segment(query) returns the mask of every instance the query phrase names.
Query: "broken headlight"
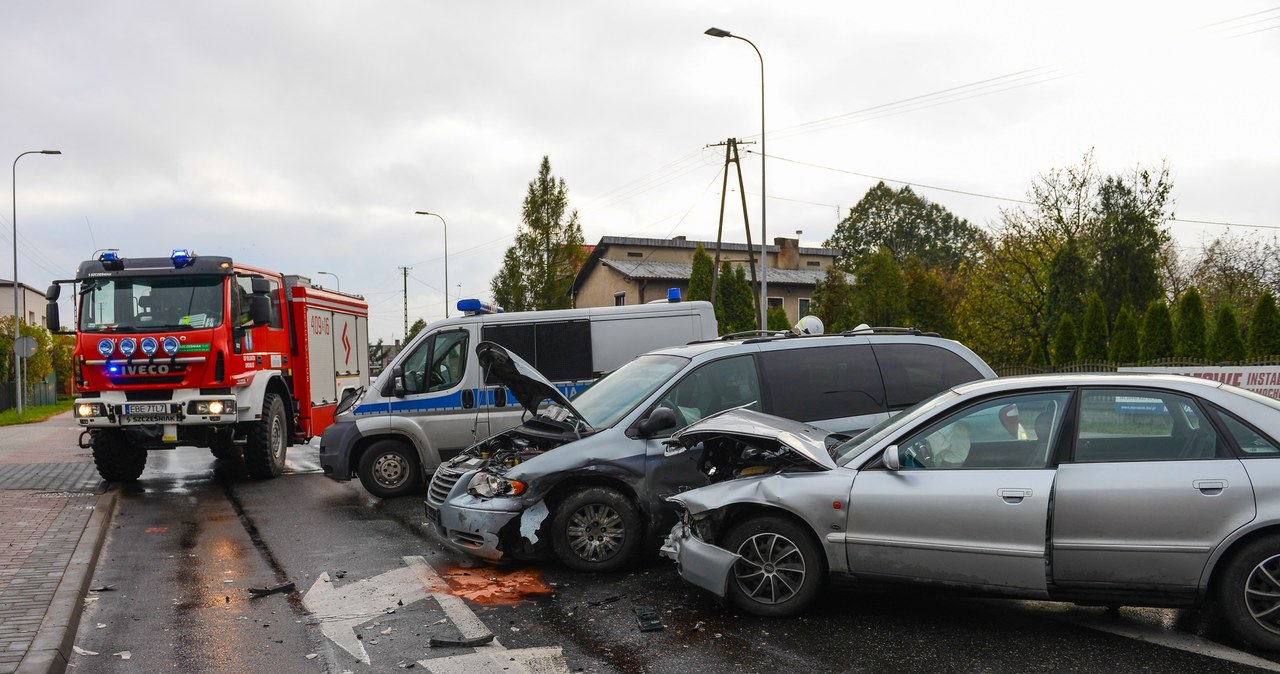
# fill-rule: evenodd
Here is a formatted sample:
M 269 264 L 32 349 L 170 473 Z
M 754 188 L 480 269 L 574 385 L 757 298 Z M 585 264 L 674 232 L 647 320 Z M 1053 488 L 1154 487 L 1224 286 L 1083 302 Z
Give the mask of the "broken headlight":
M 518 496 L 524 492 L 525 486 L 524 482 L 508 480 L 499 476 L 479 471 L 472 479 L 468 486 L 468 491 L 471 495 L 483 498 L 491 498 L 501 496 Z

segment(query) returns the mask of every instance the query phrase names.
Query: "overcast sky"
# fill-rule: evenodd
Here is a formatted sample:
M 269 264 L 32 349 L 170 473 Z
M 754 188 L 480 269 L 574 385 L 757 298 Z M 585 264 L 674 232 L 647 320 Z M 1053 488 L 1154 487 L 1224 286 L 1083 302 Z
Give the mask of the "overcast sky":
M 69 275 L 98 248 L 119 248 L 124 257 L 164 256 L 177 246 L 302 275 L 365 296 L 371 307 L 371 342 L 403 337 L 402 267 L 408 267 L 408 320 L 444 318 L 444 225 L 414 210 L 436 211 L 447 221 L 449 297 L 484 297 L 520 222 L 521 202 L 544 154 L 567 184 L 588 244 L 608 235 L 714 240 L 720 197 L 724 139 L 760 140 L 760 62 L 747 42 L 703 35 L 713 25 L 750 39 L 764 55 L 769 238 L 800 235 L 802 245 L 817 246 L 878 178 L 907 185 L 977 225 L 990 226 L 1045 172 L 1078 164 L 1090 149 L 1102 173 L 1171 166 L 1177 219 L 1169 228 L 1189 251 L 1224 233 L 1273 238 L 1280 221 L 1280 2 L 868 2 L 743 1 L 553 2 L 296 1 L 84 2 L 6 2 L 0 5 L 0 157 L 7 163 L 26 150 L 59 149 L 62 156 L 25 155 L 17 165 L 18 277 L 36 288 Z M 754 241 L 759 242 L 761 161 L 758 143 L 742 159 Z M 0 212 L 0 278 L 12 277 L 12 207 Z M 745 240 L 734 186 L 725 239 Z

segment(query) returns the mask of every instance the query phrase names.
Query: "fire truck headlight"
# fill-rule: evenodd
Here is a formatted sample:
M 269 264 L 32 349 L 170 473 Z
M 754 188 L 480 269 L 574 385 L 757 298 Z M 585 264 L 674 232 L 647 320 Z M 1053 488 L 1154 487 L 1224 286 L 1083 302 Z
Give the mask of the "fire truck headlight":
M 209 416 L 217 416 L 225 414 L 233 414 L 236 410 L 235 399 L 228 399 L 226 400 L 205 400 L 191 402 L 189 408 L 189 413 L 196 415 Z
M 100 404 L 96 403 L 81 403 L 76 406 L 76 416 L 80 418 L 88 418 L 92 417 L 103 416 L 102 408 Z

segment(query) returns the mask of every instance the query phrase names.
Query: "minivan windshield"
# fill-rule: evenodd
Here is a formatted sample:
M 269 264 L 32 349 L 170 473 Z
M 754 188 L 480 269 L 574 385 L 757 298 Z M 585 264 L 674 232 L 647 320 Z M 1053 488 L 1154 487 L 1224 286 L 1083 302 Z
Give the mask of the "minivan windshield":
M 834 448 L 829 452 L 837 465 L 843 466 L 890 435 L 958 395 L 954 390 L 948 389 L 922 401 L 911 407 L 867 429 L 858 435 Z
M 584 416 L 587 423 L 595 429 L 604 429 L 612 426 L 676 374 L 686 367 L 690 359 L 668 355 L 642 355 L 599 380 L 572 400 L 573 407 Z

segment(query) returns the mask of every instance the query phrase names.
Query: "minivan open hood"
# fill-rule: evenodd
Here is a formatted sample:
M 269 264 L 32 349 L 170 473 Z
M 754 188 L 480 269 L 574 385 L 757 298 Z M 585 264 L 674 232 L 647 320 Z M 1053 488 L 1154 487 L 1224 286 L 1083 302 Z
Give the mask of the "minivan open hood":
M 537 415 L 538 406 L 544 399 L 548 399 L 570 411 L 579 421 L 586 423 L 585 418 L 577 411 L 563 394 L 531 365 L 515 354 L 510 352 L 500 345 L 492 342 L 483 341 L 476 345 L 477 358 L 483 372 L 487 373 L 486 381 L 491 379 L 509 389 L 524 409 L 531 415 Z
M 830 432 L 811 425 L 743 408 L 735 408 L 709 417 L 691 425 L 674 434 L 666 443 L 690 448 L 704 442 L 703 456 L 699 463 L 705 472 L 718 466 L 719 476 L 709 475 L 714 479 L 725 479 L 724 470 L 730 468 L 744 476 L 760 473 L 741 469 L 749 465 L 782 467 L 782 464 L 799 462 L 809 469 L 831 470 L 836 467 L 824 441 Z

